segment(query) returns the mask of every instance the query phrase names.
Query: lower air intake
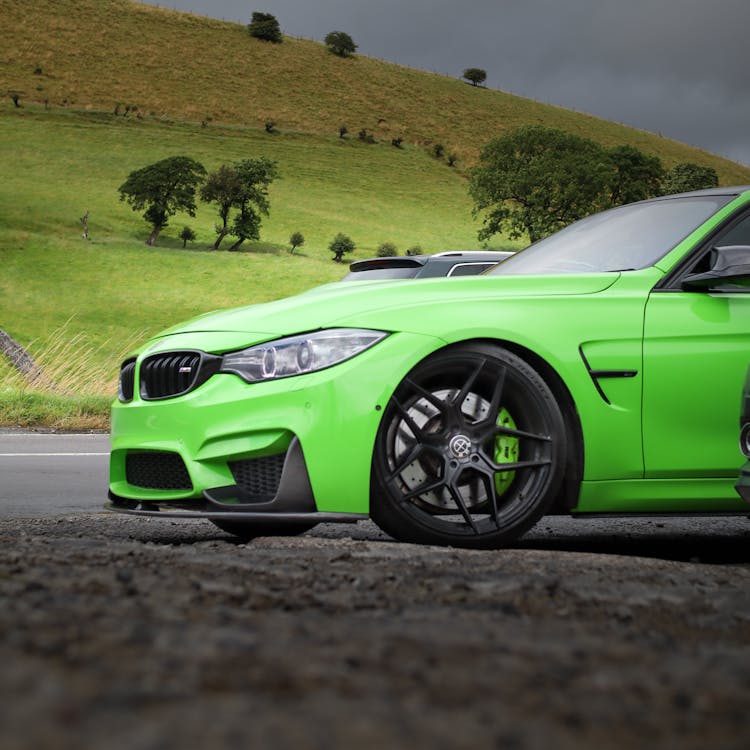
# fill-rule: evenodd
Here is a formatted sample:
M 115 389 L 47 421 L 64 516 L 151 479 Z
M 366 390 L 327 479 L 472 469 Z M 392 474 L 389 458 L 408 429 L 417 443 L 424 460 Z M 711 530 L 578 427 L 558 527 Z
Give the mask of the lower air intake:
M 165 490 L 192 490 L 192 483 L 182 458 L 179 454 L 171 452 L 148 451 L 150 452 L 131 452 L 126 455 L 125 463 L 127 483 L 133 486 L 150 489 Z
M 276 496 L 281 478 L 286 455 L 285 453 L 231 462 L 228 465 L 237 485 L 248 496 L 253 498 L 257 502 L 271 500 Z

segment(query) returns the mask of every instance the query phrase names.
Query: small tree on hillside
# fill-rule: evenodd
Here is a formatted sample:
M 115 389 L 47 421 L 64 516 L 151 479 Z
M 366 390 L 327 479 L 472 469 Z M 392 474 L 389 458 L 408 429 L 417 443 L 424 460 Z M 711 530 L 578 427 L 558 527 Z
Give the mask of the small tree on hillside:
M 256 38 L 275 43 L 282 43 L 282 36 L 278 20 L 272 14 L 259 12 L 252 12 L 251 23 L 247 26 L 250 35 Z
M 294 254 L 295 250 L 303 245 L 305 241 L 305 239 L 302 233 L 298 231 L 291 234 L 289 241 L 290 247 L 290 253 Z
M 406 256 L 413 256 L 422 255 L 423 253 L 421 246 L 415 245 L 408 248 L 405 252 Z
M 242 184 L 242 190 L 235 203 L 238 213 L 235 217 L 230 234 L 237 238 L 234 244 L 230 247 L 230 251 L 236 251 L 245 240 L 257 240 L 260 236 L 261 215 L 269 216 L 270 204 L 268 198 L 268 188 L 271 182 L 278 177 L 277 163 L 265 157 L 260 157 L 255 159 L 248 159 L 238 162 L 234 166 Z
M 213 248 L 218 249 L 225 236 L 232 235 L 238 239 L 229 250 L 237 250 L 245 240 L 259 238 L 261 214 L 268 215 L 270 207 L 267 194 L 268 186 L 278 175 L 275 162 L 264 157 L 255 159 L 248 159 L 228 165 L 222 165 L 214 172 L 209 175 L 201 191 L 201 197 L 204 201 L 217 204 L 220 221 L 215 227 L 217 238 Z M 233 208 L 238 211 L 230 225 L 230 215 Z
M 194 231 L 191 227 L 186 225 L 182 230 L 179 237 L 183 242 L 183 249 L 185 248 L 188 241 L 192 242 L 196 239 L 196 235 Z
M 219 249 L 221 242 L 230 233 L 229 218 L 231 209 L 242 193 L 242 183 L 236 169 L 229 165 L 223 164 L 215 171 L 209 174 L 200 192 L 201 199 L 205 202 L 217 204 L 221 224 L 214 225 L 217 237 L 213 246 L 214 251 Z
M 333 260 L 340 263 L 343 262 L 343 255 L 353 252 L 356 246 L 352 239 L 343 233 L 338 233 L 334 238 L 329 245 L 329 249 L 333 254 Z
M 667 172 L 661 186 L 661 194 L 666 195 L 716 187 L 718 186 L 718 176 L 715 169 L 693 163 L 680 163 Z
M 346 57 L 352 55 L 356 50 L 358 45 L 354 43 L 350 35 L 341 31 L 331 31 L 324 37 L 324 42 L 328 49 L 334 54 L 341 57 Z
M 487 77 L 487 74 L 485 70 L 477 68 L 468 68 L 463 71 L 463 78 L 472 83 L 473 86 L 477 86 L 485 81 Z
M 154 245 L 160 231 L 167 226 L 169 217 L 180 211 L 185 211 L 191 216 L 195 216 L 196 204 L 196 190 L 205 177 L 205 168 L 199 162 L 184 156 L 170 157 L 138 170 L 131 172 L 126 181 L 118 188 L 120 199 L 127 202 L 135 210 L 146 209 L 143 216 L 152 228 L 146 244 Z

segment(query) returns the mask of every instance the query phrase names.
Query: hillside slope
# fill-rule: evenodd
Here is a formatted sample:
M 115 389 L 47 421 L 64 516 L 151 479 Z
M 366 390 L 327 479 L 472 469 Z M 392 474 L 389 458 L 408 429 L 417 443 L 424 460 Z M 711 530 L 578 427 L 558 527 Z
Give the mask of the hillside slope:
M 320 43 L 287 37 L 277 46 L 251 38 L 242 25 L 144 5 L 128 0 L 4 0 L 0 8 L 4 28 L 13 30 L 0 51 L 0 89 L 19 93 L 22 101 L 46 102 L 50 105 L 113 111 L 117 103 L 137 106 L 140 116 L 263 126 L 270 119 L 281 129 L 333 134 L 345 122 L 352 134 L 366 127 L 380 139 L 402 137 L 411 144 L 442 143 L 465 163 L 474 159 L 482 144 L 506 129 L 529 123 L 540 123 L 579 133 L 608 145 L 627 143 L 660 156 L 668 166 L 680 161 L 693 161 L 716 167 L 723 184 L 750 182 L 750 170 L 738 164 L 659 136 L 495 90 L 472 87 L 458 80 L 361 56 L 343 59 L 331 55 Z

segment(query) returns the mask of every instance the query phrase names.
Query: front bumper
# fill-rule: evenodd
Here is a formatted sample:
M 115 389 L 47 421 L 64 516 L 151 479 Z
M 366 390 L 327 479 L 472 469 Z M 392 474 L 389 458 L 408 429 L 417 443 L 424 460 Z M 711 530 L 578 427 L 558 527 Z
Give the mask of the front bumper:
M 399 332 L 352 359 L 320 372 L 278 380 L 249 384 L 232 374 L 217 374 L 188 394 L 157 401 L 141 400 L 136 387 L 133 401 L 113 404 L 110 467 L 110 510 L 150 515 L 166 513 L 189 517 L 274 521 L 360 520 L 368 514 L 372 451 L 383 410 L 398 383 L 415 363 L 440 346 L 439 339 Z

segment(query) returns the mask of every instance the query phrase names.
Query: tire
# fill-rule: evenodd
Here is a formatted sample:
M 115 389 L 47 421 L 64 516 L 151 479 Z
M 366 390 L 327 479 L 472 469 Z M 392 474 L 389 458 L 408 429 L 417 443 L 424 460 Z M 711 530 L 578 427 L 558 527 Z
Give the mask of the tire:
M 316 523 L 252 522 L 210 519 L 212 523 L 220 529 L 241 539 L 248 541 L 261 536 L 294 536 L 299 535 L 313 528 Z
M 547 511 L 563 481 L 566 453 L 566 433 L 561 411 L 549 387 L 538 373 L 521 358 L 499 346 L 481 343 L 454 346 L 439 352 L 417 365 L 400 384 L 386 407 L 375 442 L 372 471 L 371 517 L 383 531 L 402 541 L 473 548 L 497 548 L 515 541 Z

